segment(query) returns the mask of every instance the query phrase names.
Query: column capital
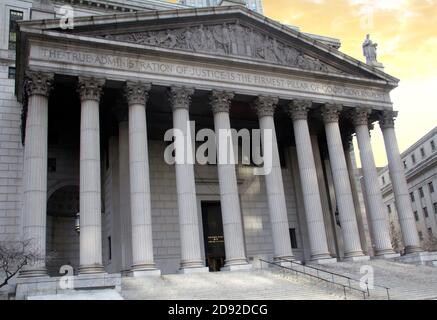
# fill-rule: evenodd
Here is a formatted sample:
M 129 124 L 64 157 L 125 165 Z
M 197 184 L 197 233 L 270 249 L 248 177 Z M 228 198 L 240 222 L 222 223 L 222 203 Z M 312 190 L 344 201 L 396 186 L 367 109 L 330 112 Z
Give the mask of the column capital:
M 261 118 L 267 116 L 274 116 L 274 113 L 277 106 L 278 101 L 279 103 L 279 98 L 271 96 L 258 96 L 253 103 L 252 108 L 256 111 L 259 118 Z
M 234 93 L 232 92 L 213 90 L 211 93 L 209 98 L 211 107 L 214 114 L 221 112 L 224 112 L 229 113 L 231 102 L 234 96 Z
M 293 121 L 294 120 L 307 120 L 308 116 L 308 112 L 312 105 L 312 101 L 308 100 L 294 100 L 289 104 L 288 109 L 289 114 Z
M 194 88 L 181 87 L 175 86 L 173 86 L 169 88 L 168 92 L 168 96 L 171 106 L 173 110 L 180 108 L 186 109 L 190 109 L 189 108 L 191 101 L 191 97 L 194 93 Z
M 342 106 L 338 104 L 326 104 L 321 108 L 321 112 L 324 123 L 338 122 L 339 120 L 339 116 L 341 109 L 342 111 Z
M 395 119 L 398 115 L 398 112 L 396 111 L 390 110 L 386 110 L 381 113 L 379 117 L 379 122 L 381 129 L 392 128 L 394 128 L 395 120 Z
M 127 81 L 124 89 L 124 93 L 126 97 L 128 105 L 129 106 L 137 104 L 146 106 L 145 105 L 147 104 L 149 94 L 148 94 L 151 88 L 151 84 L 149 83 L 137 82 Z
M 78 85 L 77 90 L 80 96 L 81 101 L 90 100 L 94 100 L 100 102 L 100 99 L 102 95 L 102 90 L 105 83 L 105 79 L 99 79 L 92 77 L 79 77 Z
M 48 73 L 36 71 L 32 71 L 28 70 L 26 73 L 25 82 L 25 88 L 26 92 L 29 97 L 33 95 L 41 95 L 47 97 L 49 96 L 51 91 L 53 87 L 54 73 Z
M 364 125 L 368 126 L 369 122 L 369 117 L 371 113 L 371 109 L 366 107 L 359 107 L 361 106 L 354 108 L 348 115 L 349 117 L 352 121 L 355 127 L 356 126 Z

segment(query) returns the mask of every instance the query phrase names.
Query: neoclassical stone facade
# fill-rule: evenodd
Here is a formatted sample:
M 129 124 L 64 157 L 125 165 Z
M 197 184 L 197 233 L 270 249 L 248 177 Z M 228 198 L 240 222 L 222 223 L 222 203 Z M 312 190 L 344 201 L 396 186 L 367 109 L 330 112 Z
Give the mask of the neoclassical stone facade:
M 379 121 L 385 139 L 390 171 L 407 253 L 415 253 L 421 250 L 394 130 L 395 114 L 389 94 L 399 81 L 372 66 L 363 64 L 332 47 L 239 6 L 213 8 L 151 11 L 103 16 L 76 18 L 74 30 L 61 30 L 58 19 L 20 22 L 18 36 L 16 94 L 23 107 L 23 120 L 22 235 L 33 240 L 35 248 L 43 254 L 56 254 L 58 258 L 27 266 L 19 276 L 25 283 L 46 276 L 57 276 L 61 265 L 72 265 L 77 276 L 110 281 L 109 275 L 142 276 L 181 272 L 233 271 L 252 268 L 260 258 L 286 263 L 292 259 L 330 264 L 340 260 L 365 260 L 372 256 L 384 258 L 397 257 L 391 246 L 388 218 L 385 212 L 370 141 L 369 125 Z M 204 127 L 218 132 L 230 129 L 271 131 L 271 151 L 264 143 L 262 150 L 271 152 L 272 166 L 267 175 L 254 175 L 256 165 L 249 159 L 249 163 L 206 165 L 188 161 L 166 164 L 164 153 L 170 142 L 163 139 L 167 130 L 174 129 L 179 133 L 174 139 L 188 140 Z M 357 135 L 363 169 L 371 243 L 364 238 L 363 225 L 368 223 L 360 213 L 351 157 L 351 137 Z M 199 49 L 201 38 L 209 30 L 222 50 Z M 78 220 L 76 234 L 68 234 L 68 244 L 60 242 L 59 225 L 67 229 L 76 216 Z M 66 194 L 76 201 L 79 213 L 58 203 Z M 194 143 L 184 156 L 190 157 L 197 152 L 198 143 Z M 263 34 L 256 42 L 249 41 L 254 34 Z M 197 128 L 186 126 L 193 120 Z M 217 157 L 224 151 L 219 145 Z

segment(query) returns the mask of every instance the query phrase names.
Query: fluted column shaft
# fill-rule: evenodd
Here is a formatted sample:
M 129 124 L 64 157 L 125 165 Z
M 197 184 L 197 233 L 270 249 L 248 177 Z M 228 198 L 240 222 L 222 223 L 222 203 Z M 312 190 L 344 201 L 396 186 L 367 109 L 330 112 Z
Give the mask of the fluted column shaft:
M 149 166 L 147 133 L 146 112 L 146 105 L 148 98 L 148 92 L 151 86 L 147 84 L 128 82 L 125 89 L 129 108 L 129 157 L 130 179 L 131 216 L 132 232 L 132 255 L 133 261 L 132 270 L 136 271 L 155 270 L 153 251 L 152 218 L 150 192 Z
M 420 244 L 420 239 L 419 239 L 412 207 L 409 196 L 407 183 L 401 159 L 397 140 L 394 128 L 394 119 L 397 115 L 397 112 L 387 111 L 382 114 L 380 120 L 380 124 L 382 131 L 388 160 L 389 172 L 395 198 L 397 210 L 400 222 L 406 253 L 411 253 L 423 251 Z
M 295 101 L 289 105 L 289 112 L 293 122 L 294 133 L 298 160 L 300 179 L 301 177 L 302 192 L 309 235 L 311 254 L 311 259 L 314 260 L 331 258 L 328 248 L 325 226 L 317 177 L 317 173 L 315 163 L 307 119 L 308 111 L 311 106 L 311 101 Z
M 100 273 L 104 271 L 102 264 L 102 242 L 101 219 L 101 189 L 100 144 L 99 109 L 99 104 L 104 80 L 100 80 L 92 78 L 80 78 L 78 89 L 81 101 L 80 147 L 80 266 L 79 271 L 81 274 L 96 273 Z
M 213 91 L 210 98 L 214 116 L 214 121 L 218 151 L 218 171 L 223 224 L 225 247 L 226 256 L 225 267 L 236 265 L 248 264 L 245 252 L 243 229 L 235 166 L 230 160 L 234 152 L 232 141 L 229 141 L 227 133 L 230 133 L 231 128 L 229 114 L 230 104 L 233 97 L 232 93 Z M 227 154 L 228 158 L 223 164 L 220 160 L 223 154 Z
M 122 262 L 122 267 L 123 271 L 128 271 L 132 265 L 132 252 L 131 247 L 132 239 L 131 230 L 132 226 L 131 222 L 130 197 L 130 182 L 129 159 L 129 130 L 128 117 L 126 114 L 125 118 L 120 118 L 119 127 L 119 182 L 120 186 L 119 190 L 120 204 L 120 220 L 122 236 L 121 238 Z
M 28 106 L 26 124 L 24 158 L 23 193 L 23 230 L 24 240 L 29 242 L 29 249 L 36 253 L 40 258 L 45 258 L 46 252 L 46 227 L 47 185 L 47 170 L 48 130 L 48 97 L 51 90 L 54 75 L 34 72 L 27 72 L 26 87 L 28 95 Z M 20 272 L 20 276 L 46 276 L 47 272 L 44 259 L 41 259 L 27 266 Z
M 359 257 L 364 255 L 362 250 L 355 210 L 349 176 L 343 146 L 338 120 L 341 107 L 336 105 L 325 105 L 322 109 L 322 114 L 325 125 L 325 129 L 327 141 L 335 192 L 339 214 L 344 243 L 344 248 L 345 258 Z
M 189 108 L 191 101 L 191 96 L 195 90 L 177 87 L 172 87 L 169 92 L 169 98 L 173 111 L 173 126 L 176 131 L 175 136 L 176 154 L 176 158 L 184 158 L 183 161 L 176 161 L 175 167 L 176 171 L 176 178 L 181 244 L 181 269 L 200 268 L 204 266 L 202 260 L 200 240 L 199 223 L 197 208 L 197 201 L 195 185 L 194 168 L 193 163 L 187 160 L 193 153 L 193 147 L 191 143 L 189 120 Z
M 260 128 L 262 132 L 271 131 L 272 135 L 272 139 L 271 143 L 272 147 L 272 167 L 271 172 L 265 175 L 266 189 L 271 223 L 274 248 L 274 260 L 287 259 L 294 259 L 292 251 L 289 230 L 287 211 L 282 176 L 282 171 L 280 163 L 274 118 L 274 111 L 278 102 L 278 98 L 259 96 L 256 100 L 253 106 L 258 115 Z M 263 142 L 263 150 L 266 151 L 266 146 Z M 263 152 L 265 158 L 267 152 Z
M 372 234 L 372 238 L 374 242 L 375 254 L 377 256 L 394 253 L 391 242 L 389 224 L 387 216 L 384 210 L 383 200 L 378 181 L 378 176 L 372 149 L 368 124 L 368 117 L 370 110 L 361 108 L 354 111 L 353 116 L 353 121 L 355 126 L 361 161 L 364 179 L 364 183 L 369 211 Z

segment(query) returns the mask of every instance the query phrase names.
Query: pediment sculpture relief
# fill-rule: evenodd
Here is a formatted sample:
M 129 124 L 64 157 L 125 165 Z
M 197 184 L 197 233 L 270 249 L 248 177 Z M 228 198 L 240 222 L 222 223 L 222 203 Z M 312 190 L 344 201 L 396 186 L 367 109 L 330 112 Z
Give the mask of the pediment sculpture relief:
M 221 24 L 192 26 L 181 28 L 153 31 L 135 32 L 126 34 L 108 35 L 104 36 L 106 39 L 141 44 L 156 46 L 172 49 L 179 49 L 193 52 L 240 56 L 262 60 L 273 63 L 312 71 L 316 71 L 338 73 L 342 72 L 324 63 L 317 59 L 304 54 L 299 50 L 267 34 L 243 25 L 239 23 L 225 23 Z

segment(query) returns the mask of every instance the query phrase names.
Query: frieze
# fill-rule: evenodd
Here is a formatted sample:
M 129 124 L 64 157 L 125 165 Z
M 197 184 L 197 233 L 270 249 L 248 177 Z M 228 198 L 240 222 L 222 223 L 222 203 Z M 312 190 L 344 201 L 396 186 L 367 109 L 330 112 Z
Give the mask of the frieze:
M 157 76 L 165 76 L 182 79 L 184 78 L 219 82 L 255 87 L 259 87 L 283 90 L 287 92 L 301 92 L 320 95 L 344 97 L 356 99 L 377 101 L 390 104 L 388 94 L 381 90 L 370 88 L 362 88 L 301 79 L 292 78 L 284 76 L 276 76 L 265 74 L 251 73 L 231 68 L 225 69 L 221 69 L 197 65 L 193 65 L 154 60 L 150 58 L 140 58 L 121 55 L 75 50 L 68 50 L 52 47 L 36 46 L 34 50 L 31 50 L 31 59 L 40 60 L 44 62 L 67 64 L 73 64 L 77 66 L 86 66 L 109 69 L 113 72 L 122 71 L 126 71 Z
M 217 55 L 228 55 L 261 60 L 268 62 L 297 68 L 310 71 L 317 71 L 329 73 L 344 73 L 323 62 L 316 58 L 311 57 L 305 54 L 300 50 L 285 43 L 266 33 L 244 25 L 237 22 L 238 23 L 224 23 L 218 24 L 193 26 L 163 30 L 136 32 L 121 34 L 103 36 L 105 39 L 173 49 Z

